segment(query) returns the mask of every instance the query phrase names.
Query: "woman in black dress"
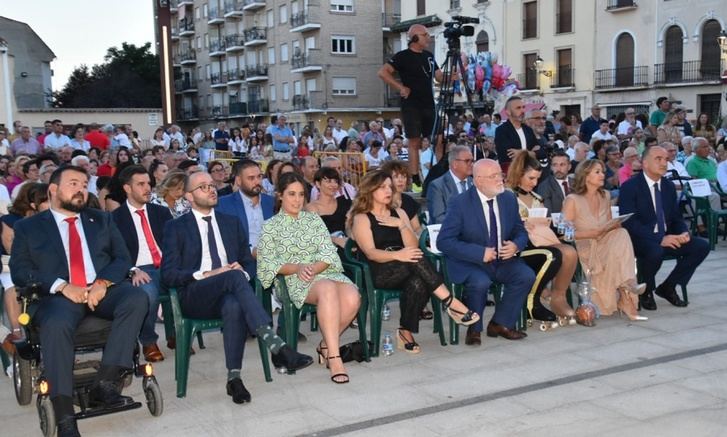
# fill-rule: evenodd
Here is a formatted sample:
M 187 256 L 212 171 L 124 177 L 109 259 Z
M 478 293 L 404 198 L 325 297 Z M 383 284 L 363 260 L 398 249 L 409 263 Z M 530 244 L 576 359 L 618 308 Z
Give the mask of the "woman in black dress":
M 403 209 L 410 221 L 412 228 L 417 235 L 421 234 L 422 226 L 418 217 L 419 212 L 421 208 L 421 204 L 405 193 L 410 182 L 410 176 L 408 166 L 405 162 L 397 160 L 391 160 L 382 165 L 381 170 L 391 174 L 393 184 L 395 191 L 392 204 Z
M 332 241 L 339 249 L 340 254 L 348 239 L 346 236 L 346 222 L 347 216 L 352 204 L 351 200 L 343 196 L 335 197 L 338 194 L 341 182 L 340 175 L 336 169 L 328 167 L 323 167 L 317 171 L 314 177 L 314 181 L 319 193 L 319 197 L 314 201 L 307 204 L 306 210 L 318 214 L 325 224 L 331 236 Z

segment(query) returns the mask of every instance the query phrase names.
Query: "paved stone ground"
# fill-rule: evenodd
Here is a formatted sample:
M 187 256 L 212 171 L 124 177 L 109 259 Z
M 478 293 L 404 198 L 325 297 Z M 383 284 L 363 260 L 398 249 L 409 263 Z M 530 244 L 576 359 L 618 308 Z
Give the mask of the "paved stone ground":
M 264 382 L 256 343 L 249 342 L 242 376 L 253 396 L 252 404 L 234 405 L 224 391 L 225 378 L 221 334 L 205 333 L 207 348 L 192 357 L 187 398 L 176 399 L 172 355 L 155 367 L 165 398 L 165 412 L 160 418 L 151 417 L 146 408 L 78 422 L 83 435 L 104 436 L 152 435 L 187 436 L 215 435 L 228 436 L 354 435 L 433 436 L 478 435 L 507 436 L 519 435 L 678 436 L 723 436 L 727 434 L 727 287 L 726 275 L 727 244 L 721 243 L 710 255 L 689 285 L 690 306 L 681 310 L 658 298 L 658 312 L 643 312 L 651 318 L 645 322 L 631 322 L 619 316 L 599 319 L 596 328 L 567 327 L 544 333 L 531 329 L 527 340 L 516 342 L 483 337 L 483 346 L 475 348 L 462 345 L 441 347 L 431 331 L 431 322 L 423 322 L 418 339 L 424 351 L 416 356 L 400 351 L 368 363 L 348 365 L 352 383 L 339 386 L 330 382 L 325 367 L 315 365 L 293 376 L 275 374 L 273 383 Z M 0 379 L 0 436 L 40 435 L 35 406 L 21 407 L 16 404 L 10 378 Z M 303 329 L 310 339 L 300 350 L 312 354 L 320 334 L 307 332 L 307 324 Z M 134 382 L 127 393 L 142 400 L 140 381 Z M 396 310 L 384 329 L 396 329 Z M 345 341 L 355 340 L 356 332 L 347 332 Z M 668 261 L 662 272 L 674 264 Z

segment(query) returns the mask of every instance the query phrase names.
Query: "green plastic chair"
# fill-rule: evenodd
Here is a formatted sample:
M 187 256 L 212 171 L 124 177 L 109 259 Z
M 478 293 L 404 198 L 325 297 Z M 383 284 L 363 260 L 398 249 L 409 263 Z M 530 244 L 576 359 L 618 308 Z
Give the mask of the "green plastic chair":
M 171 307 L 174 317 L 174 324 L 177 341 L 175 351 L 175 378 L 177 382 L 177 397 L 182 398 L 186 396 L 190 356 L 189 349 L 192 341 L 195 334 L 203 331 L 223 329 L 223 323 L 221 319 L 194 319 L 185 317 L 182 313 L 177 292 L 175 288 L 169 288 L 169 296 Z M 268 383 L 272 381 L 268 356 L 268 349 L 259 337 L 258 340 L 265 378 Z
M 275 282 L 278 296 L 280 298 L 286 322 L 284 328 L 284 339 L 293 349 L 297 351 L 297 334 L 299 329 L 301 313 L 306 312 L 310 313 L 311 317 L 315 317 L 316 306 L 311 304 L 304 304 L 300 310 L 294 305 L 289 296 L 287 287 L 284 275 L 276 275 Z M 364 347 L 364 356 L 366 361 L 370 361 L 366 333 L 366 308 L 362 304 L 357 315 L 359 335 L 359 340 Z M 344 269 L 346 273 L 359 288 L 360 293 L 363 294 L 362 285 L 362 272 L 360 267 L 348 263 L 344 263 Z M 288 374 L 294 374 L 294 371 L 289 371 Z
M 175 333 L 174 317 L 169 294 L 166 290 L 161 290 L 159 297 L 159 302 L 161 306 L 164 325 L 165 335 L 169 339 L 169 333 Z M 199 349 L 205 349 L 205 347 L 201 330 L 196 333 Z
M 642 261 L 637 258 L 636 263 L 637 272 L 636 273 L 638 282 L 642 283 L 644 281 L 643 277 L 639 273 L 642 269 Z M 682 293 L 682 299 L 687 305 L 689 302 L 688 297 L 688 293 L 686 285 L 680 285 Z M 677 258 L 673 256 L 669 255 L 670 256 L 664 256 L 663 260 L 666 261 L 672 260 L 676 260 Z
M 697 235 L 697 217 L 702 217 L 704 223 L 708 231 L 708 238 L 710 246 L 710 250 L 715 250 L 718 236 L 718 227 L 721 220 L 725 226 L 725 238 L 727 238 L 727 209 L 716 210 L 712 209 L 709 200 L 706 196 L 694 196 L 691 191 L 689 184 L 686 184 L 684 190 L 687 199 L 695 202 L 695 211 L 693 220 L 691 222 L 691 233 Z
M 344 249 L 344 255 L 347 263 L 358 265 L 363 273 L 363 283 L 365 287 L 368 300 L 368 304 L 371 321 L 370 329 L 371 333 L 371 340 L 373 344 L 373 357 L 379 356 L 379 352 L 382 327 L 382 310 L 384 306 L 388 301 L 400 298 L 401 290 L 397 289 L 378 288 L 374 284 L 371 274 L 369 263 L 362 258 L 358 258 L 358 248 L 354 240 L 349 238 Z M 442 322 L 441 307 L 441 302 L 436 297 L 432 296 L 431 300 L 434 317 L 434 329 L 439 335 L 441 345 L 446 346 L 447 344 Z
M 2 365 L 2 374 L 9 367 L 11 363 L 11 359 L 4 350 L 0 347 L 0 362 Z M 2 323 L 2 319 L 4 314 L 4 287 L 0 286 L 0 323 Z M 5 339 L 0 338 L 0 342 Z

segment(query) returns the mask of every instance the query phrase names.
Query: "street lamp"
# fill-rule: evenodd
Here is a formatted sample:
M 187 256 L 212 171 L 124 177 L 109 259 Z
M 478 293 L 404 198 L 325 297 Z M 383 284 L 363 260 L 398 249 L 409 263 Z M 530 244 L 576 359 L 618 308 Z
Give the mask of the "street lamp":
M 552 77 L 553 73 L 551 70 L 543 70 L 543 67 L 544 61 L 539 55 L 536 60 L 533 62 L 532 69 L 538 73 L 543 75 L 547 77 Z

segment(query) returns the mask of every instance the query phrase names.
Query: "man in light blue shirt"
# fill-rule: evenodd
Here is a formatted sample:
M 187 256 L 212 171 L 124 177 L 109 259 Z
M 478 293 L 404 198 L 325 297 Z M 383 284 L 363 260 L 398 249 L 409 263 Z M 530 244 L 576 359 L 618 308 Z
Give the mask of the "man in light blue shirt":
M 287 125 L 287 117 L 283 114 L 278 114 L 276 124 L 271 127 L 270 132 L 273 138 L 273 144 L 274 158 L 279 159 L 290 160 L 291 156 L 291 145 L 295 142 L 292 131 Z
M 63 133 L 64 128 L 63 124 L 61 120 L 56 119 L 52 121 L 53 132 L 49 133 L 45 138 L 44 144 L 46 148 L 54 150 L 58 150 L 63 147 L 67 146 L 71 146 L 71 142 L 70 138 Z

